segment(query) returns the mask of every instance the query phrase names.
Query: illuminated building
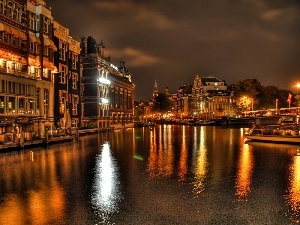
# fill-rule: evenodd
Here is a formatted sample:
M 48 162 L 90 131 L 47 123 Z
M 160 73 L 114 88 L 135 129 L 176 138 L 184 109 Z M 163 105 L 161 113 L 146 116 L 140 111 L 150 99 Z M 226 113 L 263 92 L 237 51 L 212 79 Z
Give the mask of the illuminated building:
M 178 117 L 182 117 L 190 115 L 193 109 L 192 101 L 192 85 L 185 85 L 181 87 L 177 90 L 176 98 L 177 96 L 176 103 L 176 107 L 177 115 Z
M 80 83 L 81 78 L 80 67 L 80 42 L 73 39 L 69 34 L 69 29 L 63 26 L 56 21 L 54 21 L 54 41 L 59 50 L 54 54 L 55 58 L 55 65 L 58 69 L 58 72 L 54 74 L 55 78 L 55 103 L 54 112 L 55 128 L 66 129 L 73 127 L 81 127 L 81 115 L 80 92 Z
M 131 76 L 128 71 L 125 65 L 125 61 L 120 61 L 120 65 L 118 69 L 114 66 L 112 64 L 110 68 L 109 78 L 111 82 L 110 89 L 110 97 L 109 95 L 110 106 L 111 126 L 115 129 L 127 127 L 133 127 L 133 120 L 134 98 L 134 89 L 135 85 L 131 82 Z
M 227 90 L 227 85 L 225 82 L 220 80 L 215 77 L 211 76 L 207 77 L 200 77 L 197 75 L 194 80 L 193 88 L 192 92 L 193 100 L 192 98 L 193 111 L 193 115 L 203 119 L 207 119 L 215 117 L 228 116 L 234 113 L 232 105 L 233 105 L 233 96 L 231 92 Z
M 108 129 L 110 125 L 109 104 L 108 96 L 109 92 L 110 81 L 108 79 L 108 74 L 110 65 L 109 58 L 104 57 L 104 49 L 105 47 L 102 42 L 99 45 L 96 41 L 92 36 L 81 38 L 81 44 L 82 52 L 81 50 L 82 66 L 82 100 L 83 108 L 82 123 L 83 127 L 92 128 L 104 129 Z
M 207 92 L 208 94 L 208 109 L 207 111 L 210 118 L 217 117 L 227 116 L 231 116 L 235 114 L 234 108 L 233 107 L 234 101 L 233 92 L 225 90 L 221 91 L 216 91 L 212 90 Z
M 53 78 L 53 72 L 55 69 L 53 62 L 53 54 L 57 50 L 52 40 L 53 34 L 53 18 L 50 11 L 46 6 L 45 1 L 41 0 L 32 1 L 9 0 L 5 1 L 0 1 L 0 73 L 1 80 L 0 85 L 0 110 L 1 118 L 0 133 L 14 133 L 14 139 L 20 137 L 20 133 L 24 133 L 26 138 L 31 138 L 33 132 L 42 133 L 46 127 L 51 127 L 53 119 L 53 108 L 54 102 L 53 93 L 54 89 Z
M 83 106 L 82 125 L 83 127 L 94 128 L 98 128 L 99 130 L 103 130 L 112 128 L 117 129 L 130 124 L 133 126 L 133 92 L 134 86 L 131 81 L 131 77 L 125 65 L 125 62 L 121 61 L 121 64 L 119 68 L 110 63 L 110 57 L 105 57 L 104 52 L 105 47 L 103 43 L 98 44 L 92 36 L 82 38 L 81 42 L 82 54 L 81 52 L 82 62 L 82 83 L 83 93 L 82 102 Z
M 176 106 L 177 116 L 194 116 L 200 119 L 209 119 L 215 117 L 228 116 L 234 114 L 233 105 L 234 101 L 232 92 L 228 91 L 226 82 L 213 77 L 199 77 L 198 74 L 194 80 L 193 85 L 185 85 L 181 87 L 177 90 L 177 101 Z

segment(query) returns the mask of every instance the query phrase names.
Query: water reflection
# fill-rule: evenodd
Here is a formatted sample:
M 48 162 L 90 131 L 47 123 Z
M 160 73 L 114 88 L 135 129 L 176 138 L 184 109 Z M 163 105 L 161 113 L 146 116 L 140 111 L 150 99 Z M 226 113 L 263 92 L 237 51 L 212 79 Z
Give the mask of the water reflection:
M 173 141 L 174 143 L 172 132 L 172 126 L 168 125 L 163 125 L 165 126 L 159 126 L 158 130 L 155 131 L 157 132 L 151 132 L 150 135 L 150 148 L 148 162 L 148 173 L 150 177 L 161 176 L 169 176 L 173 174 L 174 172 L 174 156 Z
M 95 177 L 93 185 L 92 196 L 92 203 L 95 210 L 95 214 L 99 215 L 104 223 L 109 223 L 109 215 L 118 211 L 118 204 L 121 200 L 120 185 L 119 176 L 119 172 L 117 164 L 111 153 L 110 146 L 107 142 L 103 144 L 101 154 L 96 157 L 95 173 Z
M 247 201 L 247 197 L 250 191 L 251 180 L 252 176 L 253 166 L 254 161 L 251 146 L 244 144 L 240 150 L 240 154 L 238 162 L 238 167 L 236 185 L 236 192 L 237 200 L 240 201 Z
M 200 138 L 199 136 L 200 141 L 199 148 L 197 152 L 196 159 L 196 164 L 194 172 L 195 180 L 193 183 L 194 189 L 193 187 L 193 191 L 196 195 L 197 196 L 201 193 L 203 192 L 204 188 L 205 179 L 208 171 L 207 152 L 206 139 L 206 132 L 204 132 L 204 128 L 203 125 L 200 129 Z
M 289 168 L 289 183 L 286 198 L 287 202 L 291 209 L 291 221 L 299 223 L 300 221 L 300 156 L 296 154 L 293 158 L 291 164 Z
M 186 144 L 186 133 L 185 126 L 183 126 L 182 133 L 182 141 L 180 154 L 179 165 L 179 176 L 180 180 L 184 180 L 186 176 L 187 172 L 187 166 L 188 168 L 187 162 L 187 158 L 188 152 Z
M 57 171 L 54 166 L 56 164 L 57 160 L 54 152 L 38 152 L 35 161 L 33 151 L 22 151 L 18 153 L 7 153 L 1 155 L 0 168 L 0 179 L 1 189 L 0 210 L 1 214 L 0 219 L 0 224 L 30 224 L 34 225 L 49 224 L 55 221 L 62 221 L 65 217 L 65 210 L 66 200 L 65 193 L 58 180 Z M 7 194 L 2 196 L 2 192 Z

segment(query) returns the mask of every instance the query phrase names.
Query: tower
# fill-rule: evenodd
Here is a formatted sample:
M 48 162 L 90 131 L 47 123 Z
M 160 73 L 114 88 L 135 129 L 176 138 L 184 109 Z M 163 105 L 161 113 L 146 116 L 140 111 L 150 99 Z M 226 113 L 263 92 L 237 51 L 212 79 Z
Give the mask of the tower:
M 158 86 L 156 80 L 155 80 L 153 94 L 153 99 L 155 99 L 158 95 Z

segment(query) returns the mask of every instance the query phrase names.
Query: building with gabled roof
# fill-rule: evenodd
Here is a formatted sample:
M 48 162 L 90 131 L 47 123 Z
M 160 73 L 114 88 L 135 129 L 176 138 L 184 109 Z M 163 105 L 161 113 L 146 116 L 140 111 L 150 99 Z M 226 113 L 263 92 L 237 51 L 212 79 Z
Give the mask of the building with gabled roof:
M 131 76 L 126 68 L 124 59 L 121 61 L 119 68 L 110 62 L 110 57 L 106 57 L 104 53 L 105 46 L 102 41 L 98 44 L 94 37 L 90 36 L 82 38 L 81 43 L 82 53 L 81 51 L 82 63 L 82 87 L 83 91 L 82 95 L 83 113 L 82 121 L 84 127 L 95 128 L 102 130 L 114 128 L 115 129 L 127 127 L 133 127 L 133 120 L 134 86 L 131 80 Z

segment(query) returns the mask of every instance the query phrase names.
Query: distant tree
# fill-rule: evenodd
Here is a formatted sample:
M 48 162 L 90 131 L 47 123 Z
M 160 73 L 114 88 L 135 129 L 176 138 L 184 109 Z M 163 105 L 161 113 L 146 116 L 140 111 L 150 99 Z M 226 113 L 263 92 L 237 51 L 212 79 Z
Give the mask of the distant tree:
M 289 107 L 288 98 L 289 93 L 295 96 L 291 91 L 287 90 L 280 89 L 275 86 L 262 86 L 257 80 L 253 79 L 247 79 L 249 80 L 240 81 L 236 84 L 231 85 L 231 90 L 234 91 L 234 96 L 236 100 L 236 104 L 235 106 L 237 110 L 248 110 L 253 106 L 248 104 L 252 104 L 252 102 L 246 101 L 245 102 L 246 96 L 248 99 L 252 99 L 253 103 L 254 110 L 259 109 L 268 109 L 276 107 L 276 99 L 278 99 L 278 103 L 277 107 L 280 108 Z M 295 98 L 292 97 L 291 107 L 298 104 Z
M 281 100 L 280 97 L 280 90 L 278 87 L 274 86 L 267 86 L 263 88 L 262 91 L 259 96 L 259 100 L 257 105 L 258 109 L 267 109 L 276 108 L 276 99 Z
M 159 112 L 166 112 L 171 110 L 172 106 L 172 104 L 168 97 L 165 93 L 158 93 L 158 95 L 154 98 L 153 109 L 154 111 Z
M 258 99 L 258 97 L 262 91 L 263 87 L 256 79 L 247 79 L 249 80 L 239 81 L 238 83 L 231 86 L 232 89 L 234 94 L 234 98 L 236 99 L 236 103 L 235 108 L 239 111 L 249 110 L 256 107 Z

